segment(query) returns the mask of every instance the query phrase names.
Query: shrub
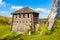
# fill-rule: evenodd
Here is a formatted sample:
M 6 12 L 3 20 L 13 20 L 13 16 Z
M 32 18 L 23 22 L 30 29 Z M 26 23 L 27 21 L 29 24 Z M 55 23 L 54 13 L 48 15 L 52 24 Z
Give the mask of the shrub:
M 29 28 L 30 27 L 28 30 L 29 33 L 30 30 L 32 35 L 33 33 L 32 26 L 30 24 Z
M 53 33 L 52 30 L 47 30 L 45 34 L 47 35 L 51 35 Z

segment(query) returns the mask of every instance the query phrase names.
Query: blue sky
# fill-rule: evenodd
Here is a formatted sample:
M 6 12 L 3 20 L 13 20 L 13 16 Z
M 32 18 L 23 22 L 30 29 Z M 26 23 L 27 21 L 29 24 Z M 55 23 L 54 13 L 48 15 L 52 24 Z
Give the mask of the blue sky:
M 52 0 L 0 0 L 0 15 L 3 16 L 11 17 L 11 13 L 15 11 L 24 7 L 28 7 L 38 12 L 39 12 L 39 18 L 47 18 L 50 11 L 52 7 Z

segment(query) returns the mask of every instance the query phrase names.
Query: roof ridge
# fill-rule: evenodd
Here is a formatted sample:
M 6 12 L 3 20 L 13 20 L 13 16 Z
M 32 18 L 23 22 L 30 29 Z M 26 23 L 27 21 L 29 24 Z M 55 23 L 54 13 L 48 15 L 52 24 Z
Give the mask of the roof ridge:
M 38 13 L 36 11 L 31 9 L 32 8 L 26 7 L 23 8 L 18 10 L 13 13 L 26 13 L 33 12 Z

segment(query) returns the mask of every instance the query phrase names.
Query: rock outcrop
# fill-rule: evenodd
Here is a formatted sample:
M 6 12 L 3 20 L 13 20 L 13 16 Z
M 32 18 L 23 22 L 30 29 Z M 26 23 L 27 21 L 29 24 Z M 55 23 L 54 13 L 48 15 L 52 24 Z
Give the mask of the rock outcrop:
M 51 11 L 49 15 L 48 26 L 49 24 L 48 29 L 49 30 L 51 30 L 53 28 L 54 24 L 55 21 L 59 19 L 60 19 L 60 7 L 59 3 L 60 5 L 60 0 L 53 0 L 52 10 Z

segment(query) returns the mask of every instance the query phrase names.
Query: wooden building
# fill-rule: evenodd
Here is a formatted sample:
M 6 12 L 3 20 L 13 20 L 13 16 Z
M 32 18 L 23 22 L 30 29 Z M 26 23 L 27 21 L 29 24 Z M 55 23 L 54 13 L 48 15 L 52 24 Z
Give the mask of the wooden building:
M 43 19 L 44 20 L 40 20 L 39 23 L 39 24 L 46 25 L 48 24 L 48 21 Z
M 23 33 L 27 33 L 28 30 L 31 25 L 32 27 L 33 32 L 34 32 L 38 30 L 38 29 L 36 25 L 38 24 L 38 18 L 39 14 L 33 10 L 27 7 L 25 7 L 19 10 L 17 10 L 17 11 L 12 13 L 12 31 L 17 32 Z

